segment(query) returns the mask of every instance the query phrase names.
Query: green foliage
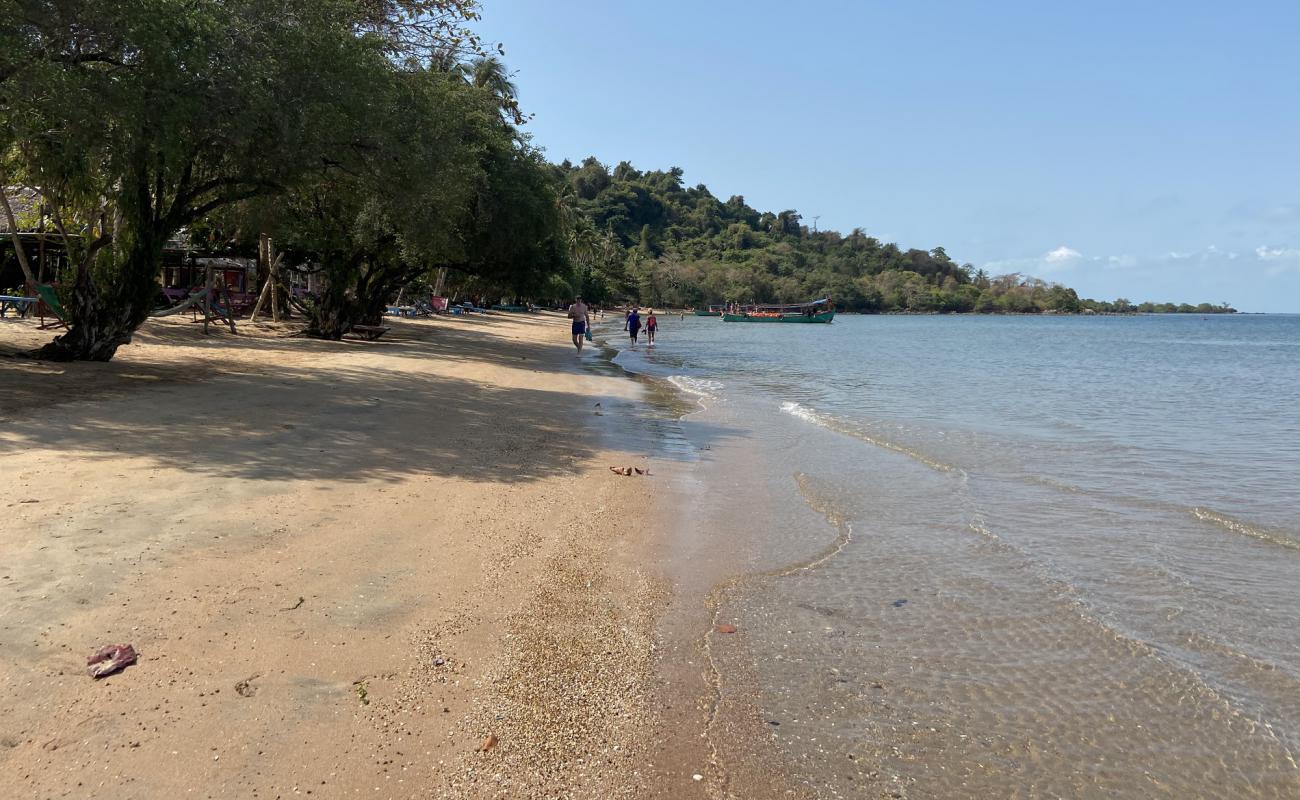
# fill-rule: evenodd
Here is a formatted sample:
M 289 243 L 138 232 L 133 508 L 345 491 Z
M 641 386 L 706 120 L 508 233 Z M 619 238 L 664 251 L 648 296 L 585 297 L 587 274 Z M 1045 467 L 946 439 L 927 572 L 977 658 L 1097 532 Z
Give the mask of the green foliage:
M 1185 310 L 1168 304 L 1101 303 L 1081 300 L 1073 289 L 1016 274 L 993 278 L 969 264 L 957 264 L 942 247 L 903 250 L 893 243 L 883 243 L 856 228 L 846 236 L 836 231 L 813 231 L 803 224 L 797 211 L 761 212 L 748 206 L 741 195 L 718 201 L 705 186 L 684 187 L 680 168 L 643 172 L 624 161 L 611 171 L 593 157 L 576 166 L 566 161 L 555 168 L 566 182 L 585 229 L 604 233 L 611 247 L 625 254 L 606 253 L 605 264 L 623 263 L 622 274 L 605 267 L 602 294 L 647 305 L 691 306 L 723 302 L 796 302 L 830 296 L 841 309 L 864 312 L 967 313 L 1052 313 L 1160 311 Z
M 358 125 L 371 99 L 364 90 L 378 68 L 392 70 L 434 50 L 478 45 L 462 26 L 477 15 L 473 2 L 453 0 L 115 0 L 15 0 L 0 17 L 0 143 L 7 179 L 38 187 L 62 229 L 74 264 L 71 330 L 43 350 L 45 357 L 108 359 L 145 318 L 152 302 L 164 242 L 221 207 L 285 190 L 307 170 L 358 144 Z
M 499 126 L 486 94 L 447 72 L 423 70 L 394 71 L 383 61 L 375 64 L 367 80 L 356 84 L 365 94 L 365 102 L 355 104 L 357 119 L 348 123 L 355 134 L 345 145 L 328 149 L 327 156 L 273 200 L 247 207 L 248 228 L 270 232 L 292 264 L 308 264 L 325 276 L 326 289 L 312 309 L 312 331 L 336 339 L 356 323 L 375 323 L 392 293 L 429 270 L 432 264 L 463 254 L 459 227 L 464 210 L 474 202 L 481 173 L 476 166 L 485 132 Z
M 592 157 L 575 166 L 567 162 L 557 166 L 590 230 L 604 233 L 611 247 L 622 250 L 626 256 L 606 255 L 605 264 L 623 262 L 622 279 L 607 279 L 603 288 L 612 296 L 625 297 L 647 305 L 696 305 L 726 301 L 800 301 L 816 296 L 833 296 L 842 308 L 865 311 L 972 311 L 979 292 L 971 290 L 972 271 L 953 262 L 942 249 L 902 251 L 855 231 L 847 237 L 833 231 L 810 232 L 794 209 L 765 214 L 749 207 L 740 195 L 721 202 L 704 186 L 684 187 L 681 169 L 643 172 L 624 161 L 611 172 Z M 605 267 L 604 276 L 613 277 L 619 271 Z

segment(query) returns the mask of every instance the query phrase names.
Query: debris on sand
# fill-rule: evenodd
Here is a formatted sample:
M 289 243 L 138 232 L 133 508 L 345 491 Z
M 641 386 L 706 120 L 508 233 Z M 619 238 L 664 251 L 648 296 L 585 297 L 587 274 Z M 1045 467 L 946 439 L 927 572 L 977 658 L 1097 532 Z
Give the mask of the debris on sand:
M 92 678 L 101 678 L 119 671 L 137 662 L 137 654 L 132 645 L 128 644 L 110 644 L 102 647 L 87 659 L 88 672 Z
M 725 623 L 721 623 L 716 626 L 716 630 L 720 633 L 727 634 L 732 634 L 736 633 L 738 629 L 733 625 Z
M 237 682 L 234 687 L 237 694 L 246 698 L 253 697 L 257 692 L 257 688 L 253 683 L 256 679 L 260 677 L 260 673 L 255 673 L 247 678 Z
M 630 476 L 634 474 L 647 476 L 651 475 L 649 468 L 644 468 L 628 466 L 618 467 L 611 466 L 609 469 L 616 474 L 624 476 Z
M 497 745 L 498 739 L 495 734 L 488 734 L 477 749 L 477 752 L 487 752 Z

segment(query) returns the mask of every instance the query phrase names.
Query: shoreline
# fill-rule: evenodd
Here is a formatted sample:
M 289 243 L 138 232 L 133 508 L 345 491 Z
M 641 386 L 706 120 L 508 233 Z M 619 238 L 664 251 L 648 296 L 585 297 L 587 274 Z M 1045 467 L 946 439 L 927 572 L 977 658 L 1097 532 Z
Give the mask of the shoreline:
M 740 448 L 759 458 L 758 444 L 748 432 L 717 425 L 707 419 L 709 398 L 669 378 L 612 360 L 622 351 L 608 342 L 605 346 L 615 368 L 665 398 L 655 405 L 667 418 L 661 421 L 665 438 L 680 438 L 687 450 L 658 499 L 664 534 L 646 543 L 671 588 L 658 627 L 660 642 L 658 705 L 663 709 L 662 734 L 655 761 L 665 766 L 657 776 L 653 798 L 818 797 L 780 743 L 761 707 L 758 661 L 771 654 L 758 652 L 747 628 L 750 616 L 741 599 L 754 585 L 791 570 L 797 571 L 818 553 L 798 551 L 774 555 L 765 551 L 763 536 L 755 530 L 702 528 L 692 514 L 708 496 L 725 497 L 731 489 L 706 463 L 721 449 Z M 596 327 L 597 340 L 621 334 L 616 320 Z M 837 527 L 827 525 L 827 546 L 838 546 Z
M 6 424 L 0 435 L 0 458 L 17 481 L 0 532 L 4 547 L 0 632 L 7 656 L 0 663 L 0 790 L 14 798 L 126 786 L 134 797 L 172 797 L 199 789 L 213 796 L 380 793 L 384 796 L 648 796 L 657 779 L 692 767 L 658 760 L 657 627 L 668 601 L 665 581 L 651 558 L 667 460 L 642 450 L 653 429 L 619 447 L 610 435 L 623 412 L 643 404 L 642 387 L 570 351 L 558 318 L 493 316 L 479 320 L 398 321 L 389 337 L 372 344 L 288 338 L 289 326 L 241 326 L 241 335 L 204 338 L 185 323 L 152 323 L 109 365 L 65 365 L 0 358 Z M 85 675 L 84 657 L 109 641 L 135 644 L 141 662 L 98 682 Z M 654 480 L 615 477 L 606 467 L 625 461 L 653 466 Z M 49 337 L 5 324 L 8 341 Z

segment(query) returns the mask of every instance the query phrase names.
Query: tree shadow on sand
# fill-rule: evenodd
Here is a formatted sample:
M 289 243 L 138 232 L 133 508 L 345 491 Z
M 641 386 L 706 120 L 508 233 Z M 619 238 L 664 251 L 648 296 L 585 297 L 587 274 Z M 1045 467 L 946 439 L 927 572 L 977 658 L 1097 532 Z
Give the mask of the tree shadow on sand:
M 489 482 L 518 482 L 578 473 L 601 444 L 583 419 L 603 397 L 556 390 L 499 386 L 404 369 L 348 365 L 347 351 L 354 347 L 369 355 L 503 360 L 499 342 L 489 349 L 458 334 L 439 338 L 447 329 L 438 329 L 425 338 L 395 341 L 378 348 L 366 344 L 242 342 L 267 351 L 261 369 L 247 361 L 223 361 L 213 353 L 193 363 L 147 363 L 47 365 L 11 361 L 0 365 L 0 415 L 9 417 L 0 433 L 0 457 L 13 458 L 32 447 L 63 451 L 85 459 L 137 457 L 196 474 L 273 481 L 337 481 L 396 480 L 422 474 Z M 537 358 L 555 361 L 554 347 L 514 342 L 504 360 Z M 324 364 L 298 366 L 311 349 L 344 354 Z M 723 429 L 692 431 L 703 439 L 728 435 Z M 669 448 L 658 455 L 687 457 Z M 94 387 L 78 389 L 94 374 Z M 608 406 L 620 405 L 618 398 L 606 398 Z

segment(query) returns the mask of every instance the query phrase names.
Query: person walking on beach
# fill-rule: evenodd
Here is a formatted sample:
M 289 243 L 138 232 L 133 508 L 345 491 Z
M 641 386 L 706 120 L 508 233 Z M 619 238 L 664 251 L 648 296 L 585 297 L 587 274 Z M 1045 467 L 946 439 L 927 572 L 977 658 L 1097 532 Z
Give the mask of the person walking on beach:
M 583 348 L 584 341 L 589 323 L 589 311 L 587 305 L 583 302 L 581 297 L 577 297 L 572 305 L 568 309 L 568 316 L 571 320 L 572 341 L 579 355 Z
M 653 347 L 655 344 L 655 338 L 657 327 L 657 319 L 653 309 L 649 309 L 645 325 L 648 342 L 648 346 Z
M 634 348 L 637 343 L 639 333 L 641 326 L 641 320 L 637 309 L 634 305 L 628 313 L 626 328 L 630 336 L 631 343 Z

